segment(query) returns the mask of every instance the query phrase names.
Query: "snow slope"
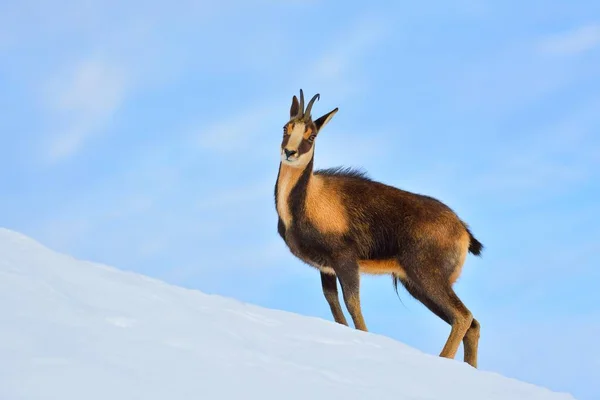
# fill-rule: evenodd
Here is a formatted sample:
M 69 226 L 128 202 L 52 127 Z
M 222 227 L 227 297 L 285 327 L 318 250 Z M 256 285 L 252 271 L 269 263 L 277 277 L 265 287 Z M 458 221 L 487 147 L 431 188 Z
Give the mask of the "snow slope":
M 570 395 L 557 393 L 495 374 L 475 370 L 463 363 L 425 354 L 388 338 L 347 328 L 331 322 L 245 304 L 235 300 L 176 287 L 146 277 L 75 259 L 52 251 L 26 237 L 0 228 L 0 400 L 54 399 L 58 400 L 205 399 L 371 399 L 550 400 L 573 399 Z

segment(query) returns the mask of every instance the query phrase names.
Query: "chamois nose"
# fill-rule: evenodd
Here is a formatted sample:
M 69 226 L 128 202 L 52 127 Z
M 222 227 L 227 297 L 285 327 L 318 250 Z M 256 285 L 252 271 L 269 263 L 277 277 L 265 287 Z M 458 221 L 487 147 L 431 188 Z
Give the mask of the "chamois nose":
M 287 158 L 288 158 L 293 155 L 297 153 L 297 151 L 293 150 L 288 150 L 287 148 L 285 149 L 284 150 L 286 157 Z

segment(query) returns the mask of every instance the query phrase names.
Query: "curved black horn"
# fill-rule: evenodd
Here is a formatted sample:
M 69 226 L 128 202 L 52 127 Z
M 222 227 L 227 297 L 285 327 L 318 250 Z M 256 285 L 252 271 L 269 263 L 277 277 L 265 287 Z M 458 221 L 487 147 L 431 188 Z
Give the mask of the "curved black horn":
M 300 102 L 298 114 L 298 115 L 296 116 L 301 117 L 304 115 L 304 98 L 303 91 L 304 90 L 300 89 Z
M 320 99 L 320 94 L 316 93 L 309 102 L 307 106 L 306 110 L 304 113 L 304 118 L 306 119 L 310 119 L 311 110 L 315 100 Z

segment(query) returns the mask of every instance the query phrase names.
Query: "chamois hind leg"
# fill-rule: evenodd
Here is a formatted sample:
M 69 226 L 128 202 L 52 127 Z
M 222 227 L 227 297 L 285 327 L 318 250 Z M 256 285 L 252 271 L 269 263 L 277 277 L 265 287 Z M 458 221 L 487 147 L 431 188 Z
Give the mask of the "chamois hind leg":
M 464 361 L 477 369 L 478 349 L 478 343 L 480 335 L 480 325 L 478 321 L 473 318 L 472 322 L 463 339 L 464 353 Z M 451 321 L 444 312 L 438 305 L 428 298 L 426 294 L 420 291 L 418 287 L 410 285 L 410 283 L 403 281 L 405 287 L 409 293 L 427 307 L 431 311 L 444 321 L 451 325 L 452 325 Z
M 464 353 L 464 361 L 476 368 L 477 368 L 478 350 L 478 345 L 480 334 L 480 326 L 479 322 L 475 319 L 473 319 L 470 326 L 465 335 L 463 339 Z
M 348 310 L 352 317 L 355 328 L 364 331 L 368 331 L 362 313 L 360 303 L 360 279 L 359 266 L 356 260 L 344 260 L 334 264 L 333 268 L 336 273 L 341 285 L 345 303 Z
M 323 292 L 326 299 L 330 307 L 333 316 L 336 322 L 340 324 L 348 326 L 347 322 L 340 304 L 339 299 L 337 287 L 337 280 L 336 275 L 320 272 Z
M 441 357 L 450 358 L 454 358 L 461 342 L 472 325 L 473 317 L 471 313 L 457 296 L 448 281 L 431 276 L 426 277 L 415 277 L 406 282 L 405 286 L 411 295 L 421 302 L 432 312 L 451 325 L 451 332 L 440 354 Z M 476 368 L 476 360 L 472 360 L 477 353 L 472 346 L 474 343 L 469 336 L 467 340 L 468 345 L 465 348 L 465 361 Z

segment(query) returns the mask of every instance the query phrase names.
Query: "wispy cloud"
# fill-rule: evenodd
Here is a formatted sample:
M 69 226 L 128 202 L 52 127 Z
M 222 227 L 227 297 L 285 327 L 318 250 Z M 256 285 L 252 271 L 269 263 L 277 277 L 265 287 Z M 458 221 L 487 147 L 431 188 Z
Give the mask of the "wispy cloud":
M 255 201 L 268 197 L 270 201 L 272 199 L 274 183 L 272 178 L 267 180 L 260 181 L 229 189 L 225 189 L 201 200 L 196 205 L 197 207 L 206 211 L 210 210 L 219 209 L 226 207 L 243 207 L 249 203 Z
M 198 136 L 198 142 L 201 148 L 205 150 L 226 153 L 238 152 L 245 149 L 248 150 L 256 135 L 264 129 L 266 123 L 265 121 L 274 110 L 275 104 L 264 103 L 264 105 L 251 107 L 247 109 L 226 117 L 207 126 L 200 128 L 196 133 Z
M 11 39 L 19 38 L 19 45 L 40 50 L 25 53 L 34 60 L 44 57 L 44 68 L 38 68 L 28 57 L 26 61 L 32 65 L 20 75 L 35 88 L 42 87 L 42 102 L 46 108 L 43 112 L 46 117 L 41 151 L 43 160 L 51 164 L 66 160 L 85 148 L 96 137 L 109 130 L 111 121 L 125 101 L 141 89 L 154 89 L 179 78 L 190 69 L 203 70 L 207 61 L 194 58 L 197 53 L 207 53 L 215 42 L 208 39 L 193 42 L 193 49 L 182 46 L 170 46 L 167 32 L 173 35 L 173 25 L 182 30 L 196 28 L 198 36 L 208 38 L 213 27 L 206 23 L 217 10 L 224 10 L 226 6 L 203 1 L 173 7 L 159 4 L 146 4 L 142 11 L 134 4 L 122 5 L 111 0 L 107 2 L 92 1 L 82 7 L 62 4 L 42 8 L 20 3 L 10 7 L 10 11 L 21 18 L 19 24 L 1 12 L 0 22 L 8 22 L 8 27 L 0 28 L 0 49 L 5 41 L 13 49 Z M 50 42 L 61 43 L 61 48 L 48 55 L 44 53 Z M 218 53 L 208 57 L 213 63 L 224 64 Z M 15 59 L 24 58 L 21 53 L 17 53 Z M 221 54 L 237 54 L 232 50 Z M 115 12 L 123 18 L 114 19 Z M 46 18 L 46 14 L 51 14 L 54 18 Z M 24 25 L 23 20 L 32 22 Z
M 486 117 L 491 116 L 502 119 L 515 112 L 520 112 L 532 106 L 538 105 L 554 95 L 589 79 L 597 79 L 598 73 L 593 61 L 586 63 L 578 63 L 576 57 L 565 57 L 569 55 L 582 55 L 587 52 L 600 48 L 600 25 L 590 25 L 573 30 L 541 39 L 533 38 L 519 38 L 500 47 L 491 49 L 478 60 L 459 66 L 453 83 L 449 83 L 457 98 L 456 105 L 460 111 L 483 111 Z
M 47 154 L 51 162 L 60 161 L 78 152 L 92 135 L 99 133 L 125 99 L 127 85 L 127 79 L 124 71 L 118 66 L 104 61 L 94 60 L 84 60 L 58 76 L 49 84 L 48 91 L 50 107 L 56 114 L 62 128 L 60 133 L 56 134 L 51 143 Z
M 456 94 L 457 100 L 456 105 L 460 111 L 482 111 L 498 117 L 504 117 L 508 114 L 526 107 L 544 97 L 552 94 L 576 80 L 577 76 L 561 65 L 550 64 L 532 50 L 530 45 L 517 44 L 497 51 L 493 54 L 459 70 L 455 81 L 449 83 Z
M 592 177 L 597 169 L 593 155 L 600 151 L 600 143 L 593 134 L 600 125 L 600 118 L 597 111 L 600 106 L 600 100 L 595 99 L 585 105 L 568 110 L 563 110 L 564 114 L 552 119 L 548 123 L 544 124 L 532 134 L 508 140 L 496 150 L 497 162 L 491 164 L 495 169 L 484 172 L 472 182 L 476 190 L 489 191 L 503 198 L 518 196 L 522 202 L 525 194 L 530 198 L 546 193 L 565 190 Z
M 313 65 L 308 71 L 306 80 L 313 82 L 321 87 L 323 86 L 335 92 L 338 97 L 348 94 L 360 89 L 359 84 L 364 81 L 363 68 L 368 57 L 368 53 L 383 40 L 388 32 L 388 21 L 380 16 L 367 16 L 360 20 L 336 38 L 331 46 L 327 46 L 325 54 L 315 61 Z
M 320 92 L 334 93 L 337 99 L 354 95 L 364 89 L 365 77 L 362 68 L 368 58 L 368 52 L 385 38 L 387 26 L 386 20 L 379 17 L 365 17 L 349 28 L 340 32 L 339 37 L 333 41 L 332 45 L 326 47 L 325 53 L 313 60 L 308 62 L 308 66 L 301 64 L 298 70 L 289 74 L 300 77 L 295 81 L 303 82 L 312 87 L 317 87 Z M 279 110 L 287 110 L 288 105 L 282 106 L 280 101 L 287 101 L 291 100 L 291 94 L 276 93 L 271 99 L 255 101 L 251 107 L 237 111 L 216 121 L 195 130 L 201 148 L 205 150 L 231 153 L 246 149 L 255 140 L 257 135 L 264 133 L 265 128 L 273 123 L 272 116 Z
M 428 182 L 438 189 L 446 188 L 445 198 L 459 192 L 463 193 L 464 201 L 468 198 L 487 198 L 494 202 L 502 202 L 503 207 L 515 205 L 525 206 L 549 201 L 554 196 L 570 192 L 598 176 L 600 143 L 595 134 L 600 124 L 600 115 L 597 111 L 600 106 L 600 99 L 593 99 L 580 105 L 566 106 L 555 115 L 545 116 L 546 120 L 530 127 L 518 127 L 490 145 L 494 149 L 486 151 L 484 160 L 474 153 L 468 161 L 453 158 L 443 158 L 443 164 L 436 164 L 431 168 L 414 172 L 409 175 L 411 187 L 418 187 L 423 182 Z
M 543 53 L 555 55 L 571 55 L 583 53 L 591 50 L 600 47 L 600 24 L 583 26 L 547 37 L 542 40 L 539 45 L 539 50 Z

